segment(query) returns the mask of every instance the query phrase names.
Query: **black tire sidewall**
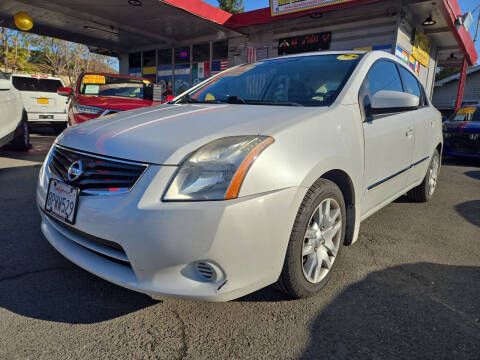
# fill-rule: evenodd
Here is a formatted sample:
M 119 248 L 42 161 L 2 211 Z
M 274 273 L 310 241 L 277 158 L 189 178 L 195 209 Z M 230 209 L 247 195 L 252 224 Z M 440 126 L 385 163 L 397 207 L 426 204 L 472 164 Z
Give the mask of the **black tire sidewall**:
M 295 293 L 302 297 L 308 297 L 318 292 L 328 281 L 338 261 L 338 258 L 344 241 L 346 226 L 346 209 L 344 199 L 341 190 L 332 182 L 322 179 L 320 186 L 313 189 L 313 196 L 305 198 L 297 216 L 297 226 L 293 229 L 290 240 L 290 245 L 288 251 L 290 251 L 290 264 L 287 264 L 292 267 L 289 272 L 291 284 Z M 318 283 L 314 284 L 308 281 L 303 274 L 303 261 L 302 252 L 304 240 L 304 236 L 311 217 L 314 211 L 321 202 L 327 198 L 332 198 L 336 200 L 340 207 L 342 222 L 341 237 L 338 252 L 335 260 L 330 270 L 323 280 Z

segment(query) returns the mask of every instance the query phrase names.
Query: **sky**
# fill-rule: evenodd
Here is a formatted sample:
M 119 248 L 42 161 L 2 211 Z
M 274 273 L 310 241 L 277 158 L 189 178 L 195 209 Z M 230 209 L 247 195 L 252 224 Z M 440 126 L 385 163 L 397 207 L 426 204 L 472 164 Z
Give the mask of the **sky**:
M 242 0 L 245 7 L 245 11 L 255 10 L 261 8 L 269 7 L 269 0 Z M 463 13 L 465 13 L 471 10 L 476 6 L 480 4 L 478 0 L 457 0 L 460 6 Z M 480 11 L 480 8 L 473 14 L 474 22 L 471 27 L 470 32 L 473 39 L 476 28 L 476 25 Z M 478 37 L 477 36 L 476 47 L 477 53 L 480 54 L 480 33 Z M 218 0 L 203 0 L 206 2 L 216 6 L 218 5 Z M 480 61 L 476 63 L 480 63 Z

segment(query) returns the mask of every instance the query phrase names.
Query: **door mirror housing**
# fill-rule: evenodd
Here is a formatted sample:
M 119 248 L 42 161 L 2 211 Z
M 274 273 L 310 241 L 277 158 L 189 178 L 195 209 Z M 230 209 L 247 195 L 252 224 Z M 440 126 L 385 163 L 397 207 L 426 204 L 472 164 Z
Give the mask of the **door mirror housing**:
M 386 90 L 381 90 L 374 94 L 371 100 L 370 115 L 381 114 L 405 111 L 414 110 L 418 108 L 420 101 L 418 96 L 403 92 Z
M 11 82 L 9 80 L 1 79 L 0 80 L 0 90 L 9 90 L 11 87 Z
M 72 93 L 72 88 L 70 87 L 60 87 L 58 88 L 57 89 L 57 94 L 59 95 L 66 96 L 70 96 Z

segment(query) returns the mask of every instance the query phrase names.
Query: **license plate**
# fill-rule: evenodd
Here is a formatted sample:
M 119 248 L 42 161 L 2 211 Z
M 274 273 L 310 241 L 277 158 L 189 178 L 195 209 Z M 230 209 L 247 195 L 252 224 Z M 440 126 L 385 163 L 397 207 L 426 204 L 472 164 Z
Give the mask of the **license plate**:
M 49 99 L 47 98 L 37 98 L 37 103 L 40 104 L 49 104 Z
M 78 197 L 80 192 L 79 188 L 67 184 L 55 179 L 50 179 L 45 206 L 46 213 L 47 212 L 54 215 L 62 220 L 71 224 L 74 224 L 77 207 Z
M 39 119 L 52 119 L 55 117 L 52 115 L 39 115 Z

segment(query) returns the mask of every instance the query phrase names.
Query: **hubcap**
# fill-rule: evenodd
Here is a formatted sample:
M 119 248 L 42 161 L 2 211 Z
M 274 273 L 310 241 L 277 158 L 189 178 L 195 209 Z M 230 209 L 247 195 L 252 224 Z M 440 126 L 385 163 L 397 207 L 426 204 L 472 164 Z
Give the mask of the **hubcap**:
M 323 280 L 331 268 L 336 258 L 340 244 L 342 229 L 342 217 L 339 204 L 334 198 L 327 198 L 320 203 L 311 216 L 304 238 L 302 253 L 303 274 L 307 280 L 312 283 L 318 283 Z
M 430 197 L 433 193 L 435 189 L 438 177 L 439 169 L 440 168 L 439 164 L 439 160 L 438 156 L 434 156 L 429 170 L 429 174 L 428 183 L 429 187 L 428 192 L 429 190 L 429 195 Z

